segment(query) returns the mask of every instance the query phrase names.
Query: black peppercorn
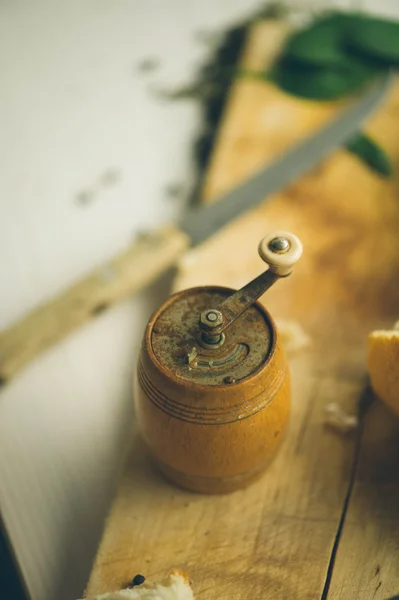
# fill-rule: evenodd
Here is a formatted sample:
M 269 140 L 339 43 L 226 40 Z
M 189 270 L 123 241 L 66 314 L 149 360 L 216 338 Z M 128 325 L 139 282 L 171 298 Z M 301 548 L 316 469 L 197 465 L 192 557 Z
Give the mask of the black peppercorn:
M 136 575 L 135 575 L 130 584 L 129 587 L 133 587 L 141 585 L 145 582 L 145 578 L 142 574 L 138 574 Z

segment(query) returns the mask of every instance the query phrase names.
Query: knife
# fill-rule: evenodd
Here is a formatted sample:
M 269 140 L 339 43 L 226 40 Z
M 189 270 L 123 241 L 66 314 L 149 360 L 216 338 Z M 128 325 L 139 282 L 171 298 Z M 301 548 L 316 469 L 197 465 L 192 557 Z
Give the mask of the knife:
M 79 326 L 128 295 L 145 287 L 163 272 L 176 263 L 189 247 L 201 243 L 240 214 L 257 205 L 268 196 L 291 182 L 317 164 L 358 130 L 360 125 L 384 97 L 394 77 L 390 74 L 379 80 L 358 100 L 353 103 L 328 124 L 262 169 L 210 206 L 189 210 L 177 225 L 167 226 L 140 238 L 130 249 L 52 300 L 40 307 L 0 334 L 0 385 L 4 385 L 24 366 L 41 352 L 62 339 Z

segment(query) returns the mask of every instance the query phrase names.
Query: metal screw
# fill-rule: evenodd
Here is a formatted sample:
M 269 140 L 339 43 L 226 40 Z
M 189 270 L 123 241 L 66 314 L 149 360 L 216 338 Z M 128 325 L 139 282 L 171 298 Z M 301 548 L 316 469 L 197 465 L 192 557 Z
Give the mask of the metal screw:
M 232 384 L 235 383 L 236 380 L 231 376 L 228 376 L 224 378 L 224 383 L 228 384 Z
M 276 237 L 269 242 L 268 246 L 271 251 L 280 254 L 286 253 L 290 248 L 291 246 L 289 240 L 283 237 Z

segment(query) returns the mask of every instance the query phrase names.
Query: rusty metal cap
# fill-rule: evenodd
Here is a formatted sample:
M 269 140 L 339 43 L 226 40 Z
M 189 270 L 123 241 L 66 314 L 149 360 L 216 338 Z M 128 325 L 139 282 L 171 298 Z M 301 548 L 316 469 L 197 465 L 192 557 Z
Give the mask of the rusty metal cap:
M 236 290 L 213 286 L 207 286 L 183 291 L 171 296 L 154 315 L 149 324 L 146 338 L 156 359 L 164 370 L 174 377 L 204 385 L 231 385 L 251 376 L 264 366 L 274 349 L 276 336 L 275 328 L 270 316 L 264 308 L 257 302 L 248 307 L 225 331 L 222 345 L 203 344 L 198 316 L 207 309 L 214 309 L 217 316 L 217 307 Z
M 232 385 L 249 377 L 261 369 L 268 360 L 276 345 L 276 332 L 269 314 L 256 300 L 279 280 L 288 277 L 302 253 L 301 241 L 290 232 L 278 231 L 269 234 L 260 242 L 259 253 L 268 266 L 267 270 L 238 290 L 216 287 L 193 288 L 172 296 L 157 312 L 149 323 L 145 339 L 159 365 L 168 372 L 170 377 L 206 385 Z

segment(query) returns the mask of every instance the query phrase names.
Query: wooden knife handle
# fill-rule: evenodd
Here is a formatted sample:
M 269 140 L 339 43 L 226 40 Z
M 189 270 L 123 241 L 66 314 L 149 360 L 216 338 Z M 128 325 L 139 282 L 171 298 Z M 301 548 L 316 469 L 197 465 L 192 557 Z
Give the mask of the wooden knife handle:
M 59 341 L 79 326 L 128 295 L 143 288 L 169 267 L 173 265 L 189 246 L 189 237 L 175 226 L 168 226 L 140 238 L 131 248 L 52 300 L 46 303 L 0 334 L 0 384 L 5 384 L 25 365 L 42 351 Z

